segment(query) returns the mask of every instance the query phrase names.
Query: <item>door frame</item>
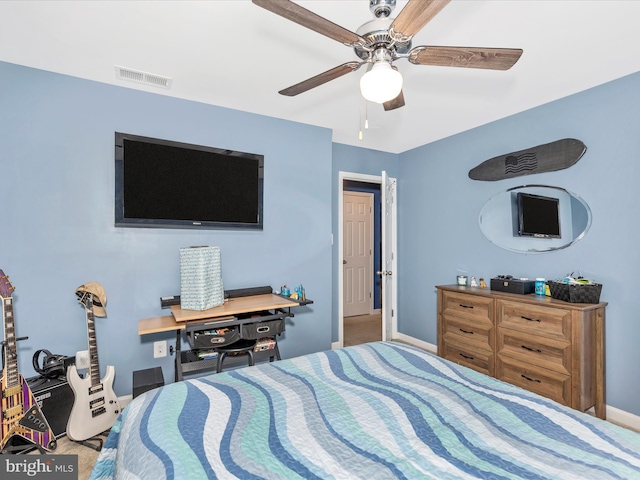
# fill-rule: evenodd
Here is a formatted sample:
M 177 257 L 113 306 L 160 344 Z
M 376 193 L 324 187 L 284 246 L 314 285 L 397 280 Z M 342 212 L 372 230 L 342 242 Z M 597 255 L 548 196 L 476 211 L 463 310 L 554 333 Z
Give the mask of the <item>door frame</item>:
M 374 277 L 374 255 L 373 251 L 374 247 L 374 208 L 374 193 L 349 190 L 343 190 L 343 201 L 345 195 L 353 195 L 359 197 L 366 197 L 371 204 L 371 209 L 368 214 L 369 220 L 369 227 L 367 233 L 370 251 L 367 266 L 367 289 L 369 294 L 366 315 L 371 315 L 375 313 L 374 302 L 374 290 L 375 286 Z M 344 221 L 344 211 L 343 213 L 343 223 Z M 344 281 L 344 271 L 343 273 L 343 283 Z M 344 227 L 343 229 L 343 236 L 344 234 Z M 343 293 L 343 300 L 344 298 L 344 291 Z
M 343 293 L 344 286 L 343 271 L 343 207 L 344 180 L 349 180 L 375 184 L 382 186 L 382 175 L 374 175 L 351 172 L 339 171 L 338 180 L 338 240 L 339 244 L 338 251 L 338 340 L 337 348 L 344 346 L 344 326 Z M 392 337 L 397 337 L 397 316 L 393 315 L 391 319 L 391 328 L 389 329 L 382 325 L 382 340 L 391 340 L 385 336 L 387 331 L 391 331 Z M 392 245 L 390 246 L 395 252 L 397 243 L 397 222 L 395 209 L 393 209 L 394 218 L 392 219 L 391 226 Z M 396 272 L 394 271 L 394 281 L 390 282 L 392 286 L 392 306 L 393 312 L 397 312 L 397 289 Z M 384 235 L 381 235 L 381 241 L 385 242 Z M 395 264 L 397 255 L 394 255 L 394 262 Z

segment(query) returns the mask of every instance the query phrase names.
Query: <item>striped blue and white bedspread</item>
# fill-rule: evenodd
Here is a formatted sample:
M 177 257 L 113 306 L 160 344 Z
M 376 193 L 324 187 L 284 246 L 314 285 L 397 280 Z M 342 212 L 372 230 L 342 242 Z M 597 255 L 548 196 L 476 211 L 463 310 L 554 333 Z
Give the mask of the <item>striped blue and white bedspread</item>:
M 439 479 L 489 478 L 493 479 L 540 478 L 592 480 L 640 478 L 640 435 L 454 364 L 413 347 L 391 342 L 379 342 L 303 356 L 188 380 L 150 391 L 132 401 L 117 421 L 93 470 L 92 479 L 137 478 L 145 480 L 174 479 L 252 478 L 285 479 L 297 478 L 374 479 L 384 478 Z

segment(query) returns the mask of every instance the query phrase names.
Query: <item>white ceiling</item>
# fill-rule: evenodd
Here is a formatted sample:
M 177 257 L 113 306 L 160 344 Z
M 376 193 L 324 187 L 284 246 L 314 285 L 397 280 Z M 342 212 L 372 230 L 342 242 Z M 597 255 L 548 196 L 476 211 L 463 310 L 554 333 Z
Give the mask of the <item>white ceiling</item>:
M 413 38 L 413 45 L 434 45 L 521 48 L 525 51 L 517 64 L 508 71 L 419 66 L 400 59 L 395 64 L 404 76 L 405 107 L 385 113 L 381 105 L 364 103 L 359 94 L 358 82 L 365 70 L 361 69 L 295 97 L 281 96 L 277 91 L 356 58 L 351 48 L 266 11 L 247 0 L 171 1 L 0 1 L 0 60 L 102 82 L 329 128 L 333 131 L 333 142 L 398 153 L 554 100 L 640 70 L 639 34 L 640 1 L 590 0 L 454 0 Z M 372 18 L 368 0 L 299 0 L 300 5 L 352 31 Z M 172 78 L 170 90 L 142 85 L 116 78 L 115 65 Z M 360 141 L 357 137 L 366 113 L 369 126 Z M 394 17 L 407 2 L 399 0 Z

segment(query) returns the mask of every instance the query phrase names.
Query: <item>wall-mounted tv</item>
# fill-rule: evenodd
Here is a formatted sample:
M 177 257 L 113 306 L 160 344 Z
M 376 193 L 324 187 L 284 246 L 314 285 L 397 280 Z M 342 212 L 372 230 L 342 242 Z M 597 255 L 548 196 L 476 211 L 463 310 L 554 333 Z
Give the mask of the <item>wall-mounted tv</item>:
M 115 132 L 115 227 L 195 228 L 263 229 L 263 199 L 264 155 L 254 154 Z
M 518 216 L 518 235 L 525 236 L 543 238 L 561 238 L 559 210 L 559 199 L 526 193 L 520 192 L 517 194 Z

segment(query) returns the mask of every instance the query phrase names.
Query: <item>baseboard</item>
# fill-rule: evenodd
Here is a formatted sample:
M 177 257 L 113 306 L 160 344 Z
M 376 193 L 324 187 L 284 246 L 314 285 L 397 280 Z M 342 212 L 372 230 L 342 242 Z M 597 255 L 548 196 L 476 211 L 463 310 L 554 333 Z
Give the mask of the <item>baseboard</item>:
M 417 347 L 427 351 L 434 354 L 437 354 L 437 346 L 404 334 L 398 333 L 393 340 L 397 340 Z M 332 350 L 340 348 L 340 342 L 334 342 L 330 345 Z
M 432 344 L 415 338 L 401 333 L 398 333 L 394 339 L 411 345 L 422 349 L 434 354 L 437 354 L 437 345 Z
M 611 406 L 607 405 L 606 408 L 606 414 L 607 420 L 611 422 L 630 429 L 640 432 L 640 416 L 638 416 Z

